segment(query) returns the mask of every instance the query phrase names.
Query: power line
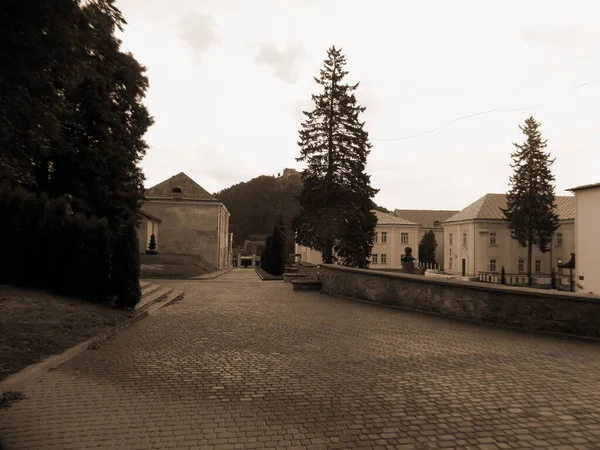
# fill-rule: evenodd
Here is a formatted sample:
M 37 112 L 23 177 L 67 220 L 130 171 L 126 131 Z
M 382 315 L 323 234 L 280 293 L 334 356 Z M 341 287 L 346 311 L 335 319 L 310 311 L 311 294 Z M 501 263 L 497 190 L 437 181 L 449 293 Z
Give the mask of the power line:
M 371 138 L 370 141 L 387 142 L 400 141 L 418 137 L 437 131 L 450 125 L 458 121 L 463 120 L 477 116 L 488 114 L 494 112 L 513 112 L 542 107 L 560 100 L 557 97 L 556 99 L 530 106 L 510 109 L 498 109 L 500 108 L 491 109 L 455 118 L 443 125 L 437 127 L 417 134 L 396 138 L 381 139 Z M 563 96 L 571 95 L 582 88 L 600 82 L 600 78 L 592 81 L 581 84 Z

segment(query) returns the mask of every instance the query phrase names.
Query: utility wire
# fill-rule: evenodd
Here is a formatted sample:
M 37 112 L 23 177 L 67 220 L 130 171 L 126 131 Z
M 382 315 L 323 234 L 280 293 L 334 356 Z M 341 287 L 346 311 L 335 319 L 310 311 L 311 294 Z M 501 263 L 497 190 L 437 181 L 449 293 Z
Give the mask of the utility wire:
M 437 131 L 450 125 L 458 121 L 495 112 L 513 112 L 536 108 L 553 103 L 559 100 L 557 97 L 556 99 L 530 106 L 510 109 L 491 109 L 455 118 L 443 125 L 437 127 L 417 134 L 396 138 L 381 139 L 371 138 L 370 141 L 387 142 L 401 141 L 418 137 Z M 600 82 L 600 79 L 587 82 L 579 85 L 571 91 L 562 96 L 564 97 L 570 95 L 582 88 Z

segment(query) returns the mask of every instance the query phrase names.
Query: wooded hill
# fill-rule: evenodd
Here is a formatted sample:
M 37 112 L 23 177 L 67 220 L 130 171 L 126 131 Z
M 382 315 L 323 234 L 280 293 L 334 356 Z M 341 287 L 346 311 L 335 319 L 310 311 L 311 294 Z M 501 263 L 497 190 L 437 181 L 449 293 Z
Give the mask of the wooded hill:
M 234 233 L 234 247 L 241 247 L 246 239 L 255 240 L 262 240 L 270 233 L 281 218 L 285 226 L 289 252 L 293 252 L 293 233 L 291 228 L 293 217 L 300 213 L 301 208 L 297 198 L 300 194 L 302 189 L 302 181 L 299 172 L 292 169 L 285 169 L 283 173 L 276 176 L 261 175 L 246 182 L 237 183 L 212 195 L 223 202 L 231 214 L 230 225 L 230 232 Z M 384 208 L 374 204 L 374 208 L 384 212 L 390 212 Z

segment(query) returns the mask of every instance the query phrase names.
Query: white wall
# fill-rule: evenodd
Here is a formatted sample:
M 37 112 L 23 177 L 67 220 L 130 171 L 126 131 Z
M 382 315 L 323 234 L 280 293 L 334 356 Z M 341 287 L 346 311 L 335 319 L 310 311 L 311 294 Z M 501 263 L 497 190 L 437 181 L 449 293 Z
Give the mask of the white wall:
M 600 229 L 600 188 L 591 188 L 579 191 L 575 191 L 576 203 L 575 237 L 576 241 L 576 278 L 575 280 L 578 292 L 587 293 L 600 294 L 600 239 L 598 239 L 598 232 Z

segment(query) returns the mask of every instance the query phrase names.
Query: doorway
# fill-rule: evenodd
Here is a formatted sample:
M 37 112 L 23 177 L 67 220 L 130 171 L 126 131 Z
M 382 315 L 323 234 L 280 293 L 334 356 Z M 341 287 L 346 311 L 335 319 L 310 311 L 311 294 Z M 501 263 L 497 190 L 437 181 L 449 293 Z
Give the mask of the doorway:
M 462 268 L 461 273 L 463 277 L 466 276 L 466 260 L 464 257 L 462 260 Z

